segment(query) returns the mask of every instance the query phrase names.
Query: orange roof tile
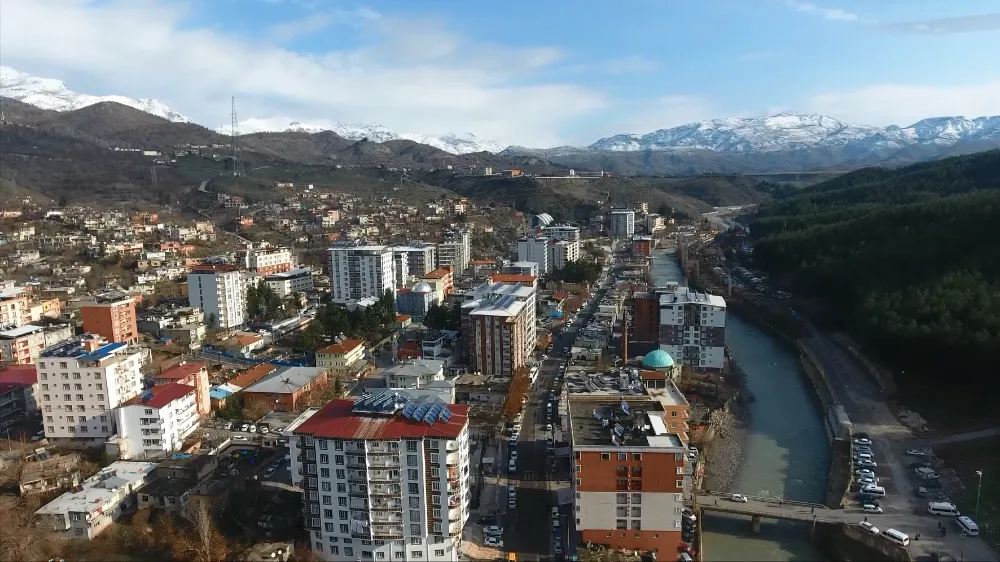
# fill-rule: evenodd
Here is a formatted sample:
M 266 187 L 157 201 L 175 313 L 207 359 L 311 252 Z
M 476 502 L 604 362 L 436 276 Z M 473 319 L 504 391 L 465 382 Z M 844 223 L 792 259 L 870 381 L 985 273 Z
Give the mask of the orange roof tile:
M 426 279 L 439 279 L 444 278 L 452 274 L 451 266 L 445 266 L 440 268 L 433 270 L 423 275 L 421 278 Z
M 537 280 L 536 276 L 515 274 L 493 274 L 491 277 L 492 282 L 497 283 L 523 283 L 532 284 Z
M 338 344 L 334 344 L 318 349 L 316 353 L 335 354 L 346 354 L 364 345 L 364 341 L 360 339 L 346 339 Z
M 254 383 L 278 368 L 274 364 L 262 363 L 251 368 L 227 381 L 237 387 L 244 388 Z
M 197 373 L 202 369 L 208 366 L 206 362 L 185 362 L 170 367 L 155 375 L 153 379 L 168 379 L 179 380 L 184 379 Z

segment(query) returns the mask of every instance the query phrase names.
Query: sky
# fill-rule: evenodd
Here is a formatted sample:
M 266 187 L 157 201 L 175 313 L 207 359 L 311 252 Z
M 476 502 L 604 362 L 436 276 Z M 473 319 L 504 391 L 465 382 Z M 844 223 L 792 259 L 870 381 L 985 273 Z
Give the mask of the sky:
M 377 123 L 399 132 L 427 134 L 466 133 L 531 147 L 586 144 L 617 133 L 644 133 L 703 119 L 758 116 L 784 112 L 820 113 L 855 123 L 906 126 L 924 117 L 1000 115 L 1000 1 L 985 0 L 477 0 L 1 0 L 0 5 L 0 63 L 35 76 L 61 79 L 75 92 L 157 99 L 200 123 L 213 128 L 230 124 L 230 96 L 236 97 L 240 121 L 251 118 L 279 129 L 289 124 Z

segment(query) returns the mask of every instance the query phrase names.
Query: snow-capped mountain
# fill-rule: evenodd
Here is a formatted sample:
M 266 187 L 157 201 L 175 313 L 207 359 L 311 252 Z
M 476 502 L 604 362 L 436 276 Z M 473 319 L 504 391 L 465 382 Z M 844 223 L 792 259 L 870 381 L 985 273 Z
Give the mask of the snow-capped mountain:
M 505 145 L 493 139 L 483 139 L 471 133 L 461 134 L 447 134 L 440 136 L 425 135 L 413 133 L 398 133 L 378 124 L 364 125 L 335 123 L 307 124 L 282 118 L 266 119 L 251 118 L 237 123 L 237 133 L 244 134 L 271 132 L 290 132 L 313 133 L 329 131 L 349 140 L 359 141 L 366 138 L 370 141 L 379 143 L 394 140 L 408 140 L 431 146 L 452 154 L 466 154 L 485 151 L 495 153 L 504 149 Z M 231 125 L 217 128 L 217 132 L 228 135 L 232 133 Z
M 621 134 L 602 139 L 586 147 L 590 150 L 623 152 L 646 151 L 679 151 L 706 150 L 729 154 L 747 154 L 759 152 L 792 151 L 806 149 L 823 149 L 859 151 L 872 150 L 899 149 L 915 145 L 930 145 L 949 146 L 965 141 L 984 139 L 1000 140 L 1000 117 L 982 117 L 971 119 L 963 117 L 942 117 L 925 119 L 906 127 L 893 126 L 881 127 L 848 123 L 823 115 L 785 113 L 768 117 L 750 118 L 730 118 L 702 121 L 645 134 Z
M 117 95 L 99 96 L 79 93 L 69 90 L 63 82 L 56 79 L 35 77 L 6 66 L 0 66 L 0 96 L 11 98 L 46 110 L 63 111 L 71 111 L 102 102 L 116 102 L 174 122 L 192 122 L 188 118 L 155 99 L 135 99 Z

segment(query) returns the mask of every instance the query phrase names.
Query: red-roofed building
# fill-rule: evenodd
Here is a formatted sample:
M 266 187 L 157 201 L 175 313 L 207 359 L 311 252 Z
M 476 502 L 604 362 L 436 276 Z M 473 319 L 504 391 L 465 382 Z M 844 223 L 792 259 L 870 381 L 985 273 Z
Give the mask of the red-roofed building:
M 491 277 L 491 283 L 501 283 L 507 285 L 515 285 L 519 284 L 529 286 L 537 289 L 537 276 L 514 274 L 493 274 Z
M 157 456 L 180 449 L 185 439 L 197 429 L 199 420 L 195 387 L 179 383 L 171 383 L 159 386 L 155 386 L 115 408 L 113 412 L 118 432 L 107 441 L 108 453 L 121 459 L 145 458 Z
M 315 538 L 313 550 L 323 560 L 341 560 L 328 552 L 329 545 L 353 541 L 371 541 L 371 558 L 391 560 L 395 558 L 390 551 L 398 540 L 404 541 L 407 559 L 434 560 L 453 560 L 470 513 L 471 491 L 467 405 L 436 403 L 409 403 L 400 395 L 389 391 L 357 400 L 335 399 L 322 408 L 308 410 L 285 429 L 291 436 L 289 443 L 293 483 L 303 489 L 305 527 Z M 342 528 L 337 512 L 322 507 L 320 495 L 337 490 L 346 491 L 352 509 L 348 526 Z M 364 496 L 368 501 L 363 503 L 352 502 L 352 495 Z M 342 464 L 344 469 L 328 470 L 326 464 Z M 414 410 L 422 416 L 417 420 Z
M 327 369 L 330 376 L 348 379 L 356 378 L 367 366 L 365 359 L 365 350 L 364 341 L 360 339 L 345 339 L 340 342 L 323 347 L 316 351 L 316 366 Z
M 0 431 L 5 429 L 27 418 L 36 416 L 39 412 L 35 396 L 37 389 L 37 373 L 35 365 L 15 365 L 0 368 L 0 422 Z
M 442 299 L 452 293 L 454 281 L 452 266 L 448 265 L 431 271 L 419 277 L 422 281 L 427 283 L 432 286 Z
M 183 361 L 168 368 L 153 376 L 154 386 L 161 386 L 173 383 L 179 383 L 194 387 L 196 392 L 196 399 L 199 415 L 204 417 L 211 413 L 210 387 L 208 368 L 208 364 L 203 362 L 194 362 Z

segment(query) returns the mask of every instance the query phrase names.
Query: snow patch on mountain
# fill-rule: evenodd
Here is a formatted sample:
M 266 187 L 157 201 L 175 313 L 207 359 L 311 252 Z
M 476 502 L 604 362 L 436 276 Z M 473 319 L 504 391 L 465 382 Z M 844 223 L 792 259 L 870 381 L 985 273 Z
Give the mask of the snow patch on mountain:
M 506 146 L 497 140 L 481 138 L 471 133 L 461 134 L 448 134 L 437 136 L 409 133 L 398 133 L 378 124 L 365 125 L 328 122 L 308 124 L 283 118 L 260 119 L 252 118 L 237 123 L 237 134 L 297 132 L 313 134 L 325 131 L 329 131 L 349 140 L 359 141 L 363 139 L 379 143 L 395 140 L 407 140 L 431 146 L 456 155 L 487 151 L 494 153 L 502 151 Z M 232 130 L 231 125 L 217 128 L 216 131 L 222 134 L 231 134 Z
M 62 112 L 75 110 L 102 102 L 116 102 L 174 122 L 188 123 L 192 121 L 156 99 L 135 99 L 117 95 L 97 96 L 75 92 L 68 89 L 62 81 L 56 79 L 35 77 L 6 66 L 0 66 L 0 96 L 11 98 L 44 109 Z
M 619 134 L 599 140 L 584 149 L 619 152 L 706 150 L 731 154 L 818 149 L 865 151 L 881 149 L 897 149 L 915 145 L 939 145 L 948 146 L 975 139 L 1000 139 L 1000 117 L 982 117 L 971 119 L 963 117 L 941 117 L 925 119 L 906 127 L 893 126 L 881 127 L 844 122 L 825 115 L 784 113 L 778 115 L 754 118 L 727 118 L 701 121 L 645 134 Z

